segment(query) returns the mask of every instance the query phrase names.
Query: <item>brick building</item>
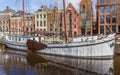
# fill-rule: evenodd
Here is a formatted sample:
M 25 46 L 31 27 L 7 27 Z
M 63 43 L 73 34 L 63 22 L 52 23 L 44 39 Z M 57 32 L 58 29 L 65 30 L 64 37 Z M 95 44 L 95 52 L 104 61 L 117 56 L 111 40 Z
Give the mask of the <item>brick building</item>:
M 10 25 L 8 26 L 10 26 L 9 30 L 11 35 L 12 34 L 23 34 L 23 26 L 22 15 L 22 11 L 18 11 L 14 14 L 13 15 L 10 19 Z
M 118 31 L 120 28 L 118 27 L 120 27 L 118 23 L 117 25 L 118 20 L 117 22 L 117 16 L 116 11 L 117 13 L 117 7 L 116 6 L 117 0 L 97 0 L 97 7 L 96 5 L 97 9 L 97 14 L 98 28 L 98 34 L 101 35 L 99 34 L 104 34 L 104 35 L 116 32 L 118 32 Z
M 9 33 L 9 29 L 10 19 L 13 13 L 15 13 L 15 11 L 7 6 L 6 9 L 0 12 L 0 31 L 4 32 L 6 35 Z
M 63 22 L 62 24 L 63 20 L 62 18 L 63 14 L 63 10 L 58 9 L 58 7 L 54 7 L 54 8 L 47 12 L 47 21 L 48 25 L 47 23 L 48 27 L 48 31 L 53 31 L 62 32 L 63 26 Z
M 58 7 L 55 7 L 47 12 L 47 31 L 50 31 L 50 32 L 55 32 L 55 33 L 58 33 L 58 35 L 54 35 L 54 38 L 56 38 L 56 39 L 51 39 L 55 41 L 59 41 L 60 39 L 63 39 L 63 36 L 64 34 L 63 35 L 59 35 L 61 33 L 63 32 L 63 17 L 62 17 L 63 16 L 63 10 L 60 10 Z M 52 38 L 53 38 L 53 37 Z
M 67 37 L 69 41 L 73 39 L 75 37 L 81 35 L 80 21 L 79 13 L 78 13 L 71 3 L 69 3 L 65 11 L 66 17 L 65 16 L 66 22 L 66 27 Z M 65 30 L 64 29 L 64 31 L 65 31 Z
M 14 14 L 13 15 L 10 19 L 10 33 L 13 34 L 17 34 L 24 35 L 22 34 L 28 35 L 32 35 L 29 33 L 34 32 L 35 26 L 35 18 L 33 14 L 27 13 L 26 12 L 25 19 L 25 29 L 24 31 L 23 18 L 23 14 L 22 16 L 23 12 L 22 11 L 18 11 Z
M 26 30 L 27 34 L 26 32 L 27 35 L 31 35 L 31 33 L 35 31 L 35 15 L 30 13 L 29 13 L 27 14 L 26 15 Z
M 81 25 L 82 35 L 93 35 L 93 23 L 92 25 L 93 19 L 93 15 L 92 2 L 91 0 L 82 0 L 80 3 L 80 11 Z

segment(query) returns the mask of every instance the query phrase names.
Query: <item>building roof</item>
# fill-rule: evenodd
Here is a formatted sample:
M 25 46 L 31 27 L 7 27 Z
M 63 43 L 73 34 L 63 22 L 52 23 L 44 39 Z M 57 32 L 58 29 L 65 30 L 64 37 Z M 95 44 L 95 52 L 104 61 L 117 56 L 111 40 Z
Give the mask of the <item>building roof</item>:
M 46 11 L 49 10 L 47 7 L 48 6 L 42 5 L 36 12 Z
M 23 11 L 22 10 L 18 10 L 18 11 L 14 13 L 12 17 L 21 17 L 23 15 Z M 25 11 L 25 15 L 30 15 L 32 13 L 26 13 Z
M 8 5 L 5 10 L 2 11 L 2 13 L 10 13 L 14 14 L 15 12 L 15 10 L 11 9 Z
M 77 13 L 79 13 L 77 11 L 71 3 L 69 3 L 66 9 L 66 13 L 68 10 L 72 10 Z

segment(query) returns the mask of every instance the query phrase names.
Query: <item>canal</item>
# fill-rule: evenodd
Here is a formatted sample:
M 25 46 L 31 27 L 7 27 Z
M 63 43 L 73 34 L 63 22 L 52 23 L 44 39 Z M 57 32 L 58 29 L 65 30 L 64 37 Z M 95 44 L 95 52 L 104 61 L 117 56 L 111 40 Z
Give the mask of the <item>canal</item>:
M 17 50 L 7 49 L 2 46 L 0 46 L 0 75 L 120 75 L 120 56 L 118 55 L 114 56 L 114 58 L 112 59 L 104 59 L 106 60 L 100 59 L 91 59 L 93 58 L 87 59 L 74 58 L 66 57 L 54 56 L 50 55 L 46 55 L 34 53 L 29 53 Z

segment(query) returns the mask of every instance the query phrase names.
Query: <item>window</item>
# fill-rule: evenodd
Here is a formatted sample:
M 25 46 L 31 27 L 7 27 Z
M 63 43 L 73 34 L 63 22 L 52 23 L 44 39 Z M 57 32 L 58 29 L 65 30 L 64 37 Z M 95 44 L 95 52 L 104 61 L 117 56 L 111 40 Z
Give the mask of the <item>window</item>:
M 44 26 L 46 26 L 46 21 L 44 19 Z
M 73 27 L 76 28 L 76 25 Z
M 104 34 L 104 26 L 100 26 L 100 34 Z
M 110 1 L 111 0 L 106 0 L 106 3 L 109 3 Z
M 116 14 L 116 6 L 112 6 L 112 14 Z
M 115 1 L 120 2 L 119 0 L 112 0 L 113 2 L 117 2 Z
M 42 19 L 42 14 L 40 14 L 40 18 Z
M 102 16 L 100 16 L 100 24 L 103 24 L 104 22 L 104 17 Z
M 91 24 L 90 20 L 87 20 L 86 22 L 86 26 L 90 26 Z
M 68 32 L 68 36 L 71 37 L 72 37 L 72 30 L 69 30 Z
M 50 27 L 52 27 L 52 24 L 50 24 Z
M 100 0 L 100 4 L 103 4 L 105 1 L 104 0 Z
M 110 14 L 110 7 L 108 6 L 106 6 L 106 13 L 109 14 Z
M 104 7 L 100 7 L 100 14 L 104 14 Z
M 46 18 L 46 14 L 44 14 L 44 18 Z
M 72 17 L 72 12 L 71 11 L 67 14 L 69 15 L 69 19 L 73 18 Z
M 87 30 L 87 35 L 90 35 L 90 28 L 87 28 L 86 32 Z
M 42 21 L 40 21 L 40 26 L 42 26 Z
M 85 10 L 85 6 L 81 6 L 80 8 L 80 12 L 84 12 Z
M 37 28 L 39 25 L 39 21 L 37 21 Z
M 57 29 L 54 30 L 57 31 Z
M 26 28 L 26 32 L 27 31 L 30 29 Z
M 60 27 L 62 27 L 62 24 L 60 22 Z
M 49 30 L 52 31 L 52 29 Z
M 106 22 L 109 23 L 110 23 L 110 16 L 106 16 Z
M 116 16 L 112 16 L 112 23 L 116 23 Z
M 78 33 L 74 32 L 74 36 L 78 35 L 76 34 Z
M 37 13 L 37 19 L 39 19 L 39 15 Z
M 87 10 L 91 10 L 91 6 L 87 4 L 86 7 Z M 89 12 L 88 11 L 88 13 L 89 13 Z
M 63 29 L 60 29 L 60 33 L 62 30 Z
M 89 12 L 86 17 L 87 20 L 90 20 L 91 18 L 91 14 Z
M 69 19 L 69 25 L 72 25 L 72 19 Z
M 80 13 L 82 14 L 80 15 L 83 20 L 85 18 L 85 14 L 84 13 Z
M 32 26 L 32 21 L 31 22 L 30 20 L 29 25 Z
M 106 34 L 110 34 L 110 26 L 106 26 Z
M 62 18 L 63 14 L 61 12 L 60 16 L 60 20 L 62 23 Z
M 26 22 L 26 26 L 30 25 L 29 24 L 27 20 Z
M 113 27 L 112 25 L 112 30 L 115 34 L 116 30 L 117 30 L 115 25 Z
M 43 30 L 46 31 L 46 29 Z

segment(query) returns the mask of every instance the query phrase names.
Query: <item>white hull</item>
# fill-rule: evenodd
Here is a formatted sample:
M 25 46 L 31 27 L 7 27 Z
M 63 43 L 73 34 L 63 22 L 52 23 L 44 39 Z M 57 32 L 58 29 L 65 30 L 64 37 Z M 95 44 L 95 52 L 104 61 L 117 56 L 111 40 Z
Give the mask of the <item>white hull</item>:
M 27 50 L 26 45 L 26 43 L 13 42 L 5 39 L 3 39 L 4 42 L 7 47 L 10 48 L 20 50 Z
M 112 34 L 111 36 L 105 38 L 99 39 L 101 40 L 97 40 L 90 42 L 92 41 L 84 42 L 76 42 L 72 43 L 58 44 L 48 44 L 48 47 L 50 47 L 43 50 L 37 51 L 41 53 L 56 55 L 65 56 L 77 57 L 88 58 L 94 57 L 92 58 L 101 58 L 105 57 L 110 58 L 114 55 L 114 50 L 115 38 Z M 27 50 L 25 44 L 26 43 L 14 43 L 11 41 L 6 40 L 4 39 L 5 44 L 10 48 L 12 48 L 22 50 Z

